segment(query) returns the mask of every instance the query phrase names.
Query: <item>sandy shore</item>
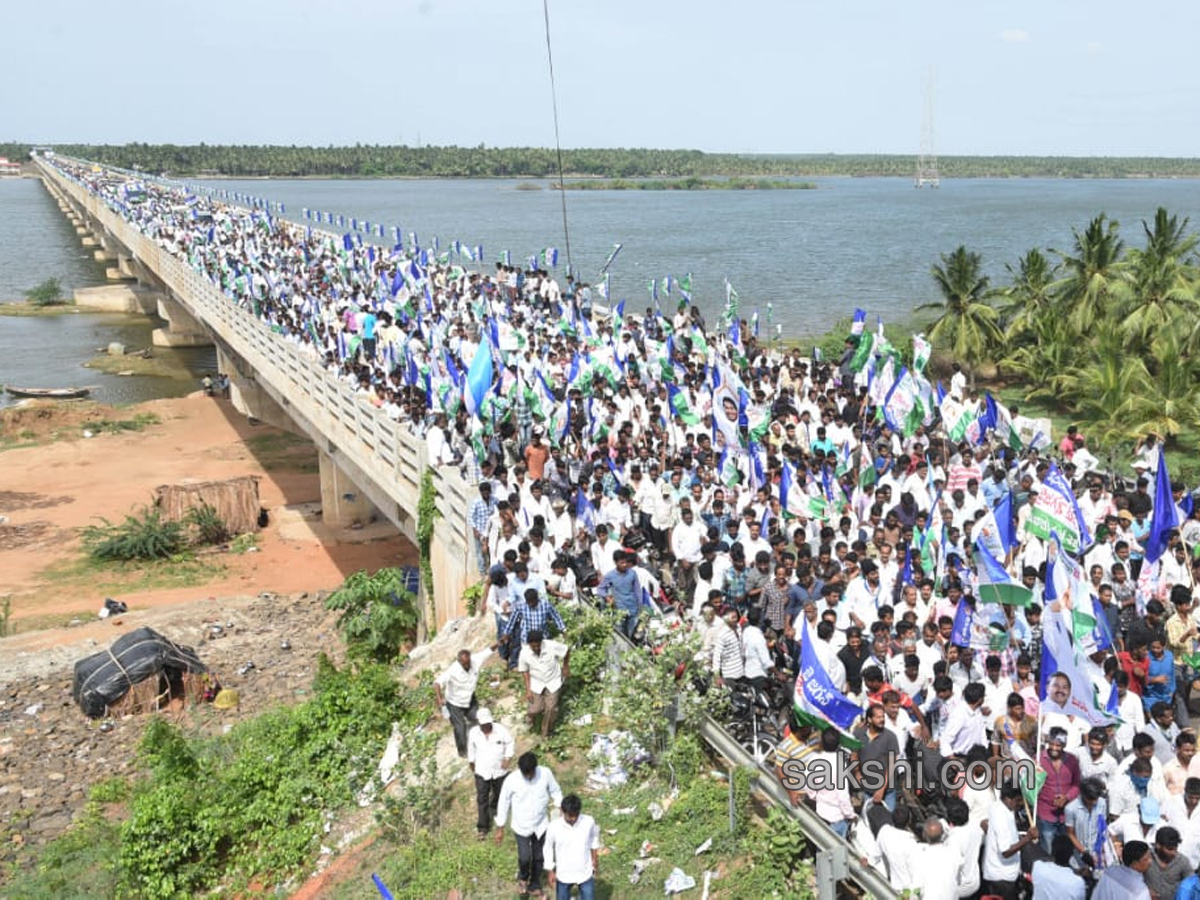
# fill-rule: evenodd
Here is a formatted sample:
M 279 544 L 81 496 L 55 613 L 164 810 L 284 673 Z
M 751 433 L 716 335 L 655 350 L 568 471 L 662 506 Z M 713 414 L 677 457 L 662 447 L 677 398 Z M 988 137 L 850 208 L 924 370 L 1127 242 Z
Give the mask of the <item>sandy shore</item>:
M 260 476 L 260 501 L 270 516 L 270 525 L 259 533 L 256 553 L 219 555 L 213 560 L 222 571 L 207 583 L 121 594 L 131 610 L 169 607 L 206 598 L 333 589 L 357 569 L 416 563 L 416 550 L 382 523 L 360 531 L 330 531 L 319 520 L 319 481 L 311 447 L 265 425 L 252 426 L 226 402 L 198 395 L 155 401 L 120 410 L 88 404 L 43 404 L 0 412 L 0 438 L 49 442 L 0 451 L 0 514 L 9 520 L 0 527 L 0 599 L 7 595 L 11 603 L 10 631 L 25 631 L 56 616 L 91 619 L 103 604 L 104 594 L 46 571 L 81 559 L 78 530 L 104 517 L 115 522 L 151 501 L 157 486 L 193 479 L 214 480 L 245 475 Z M 160 421 L 139 432 L 101 433 L 83 437 L 90 421 L 128 419 L 140 413 L 155 415 Z M 23 650 L 58 643 L 61 628 L 45 635 L 22 637 Z

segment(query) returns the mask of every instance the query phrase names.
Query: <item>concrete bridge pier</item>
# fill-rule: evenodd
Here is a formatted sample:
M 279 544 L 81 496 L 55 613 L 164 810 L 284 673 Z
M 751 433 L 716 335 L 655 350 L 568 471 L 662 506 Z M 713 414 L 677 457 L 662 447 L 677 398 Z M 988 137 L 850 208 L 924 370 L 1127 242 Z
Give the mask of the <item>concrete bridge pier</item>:
M 365 526 L 379 518 L 379 512 L 367 496 L 338 465 L 333 456 L 322 450 L 319 454 L 319 466 L 322 514 L 322 520 L 326 526 L 343 529 Z
M 162 347 L 187 347 L 210 346 L 214 343 L 207 330 L 185 307 L 172 297 L 165 294 L 158 299 L 158 316 L 168 321 L 168 327 L 153 330 L 152 345 Z

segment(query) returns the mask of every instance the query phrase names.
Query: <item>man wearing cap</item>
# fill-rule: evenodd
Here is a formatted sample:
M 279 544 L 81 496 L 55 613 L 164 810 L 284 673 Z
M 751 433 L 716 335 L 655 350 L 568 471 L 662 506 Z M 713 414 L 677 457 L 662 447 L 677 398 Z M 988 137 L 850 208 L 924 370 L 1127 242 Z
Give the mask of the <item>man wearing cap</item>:
M 1141 799 L 1130 812 L 1116 817 L 1109 825 L 1109 835 L 1118 858 L 1124 844 L 1136 840 L 1153 843 L 1162 824 L 1160 802 L 1156 798 L 1148 796 Z
M 466 648 L 460 649 L 454 662 L 435 679 L 433 685 L 437 707 L 445 707 L 452 726 L 457 750 L 460 757 L 467 757 L 467 723 L 477 704 L 474 695 L 483 664 L 498 645 L 493 645 L 473 654 Z
M 528 720 L 532 732 L 538 714 L 542 715 L 541 730 L 542 737 L 547 737 L 552 729 L 556 718 L 559 699 L 564 682 L 569 676 L 569 647 L 561 642 L 544 638 L 542 632 L 536 630 L 529 633 L 528 642 L 521 650 L 518 663 L 518 670 L 523 676 L 528 704 Z
M 515 744 L 511 732 L 502 724 L 495 722 L 490 709 L 482 707 L 477 710 L 476 717 L 477 724 L 469 731 L 467 743 L 467 758 L 475 780 L 477 812 L 477 836 L 481 841 L 486 837 L 490 822 L 495 818 L 501 789 L 514 753 Z

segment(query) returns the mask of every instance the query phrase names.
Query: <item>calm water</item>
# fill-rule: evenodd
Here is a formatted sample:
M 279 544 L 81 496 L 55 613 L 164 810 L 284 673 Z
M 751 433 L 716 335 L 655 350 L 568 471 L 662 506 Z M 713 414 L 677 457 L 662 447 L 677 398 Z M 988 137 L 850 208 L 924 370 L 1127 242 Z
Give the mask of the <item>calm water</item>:
M 1132 247 L 1142 243 L 1140 220 L 1151 218 L 1158 205 L 1200 223 L 1200 181 L 965 180 L 944 182 L 939 190 L 914 190 L 907 179 L 819 179 L 817 191 L 567 192 L 573 263 L 586 277 L 596 273 L 617 241 L 624 247 L 611 268 L 614 297 L 627 297 L 635 310 L 648 302 L 647 279 L 692 272 L 696 299 L 711 316 L 724 302 L 723 277 L 728 277 L 740 295 L 744 316 L 773 302 L 775 319 L 792 338 L 819 333 L 860 305 L 890 321 L 907 317 L 914 305 L 934 298 L 929 266 L 961 243 L 982 254 L 987 270 L 997 279 L 1029 247 L 1071 249 L 1071 232 L 1102 210 L 1122 223 L 1123 236 Z M 517 190 L 518 181 L 368 181 L 260 180 L 211 182 L 213 186 L 285 202 L 290 218 L 299 220 L 302 207 L 338 213 L 416 233 L 427 247 L 436 234 L 444 250 L 455 239 L 472 246 L 482 243 L 489 266 L 508 248 L 515 262 L 552 244 L 560 249 L 560 270 L 566 259 L 559 195 L 551 190 Z M 79 315 L 49 319 L 0 318 L 0 381 L 43 385 L 98 384 L 98 398 L 121 403 L 193 389 L 196 384 L 103 376 L 78 367 L 112 339 L 136 348 L 149 343 L 149 322 Z M 0 190 L 0 301 L 14 298 L 45 278 L 56 274 L 68 288 L 103 283 L 104 271 L 80 245 L 72 228 L 36 180 L 4 180 Z M 211 355 L 193 359 L 196 369 L 211 365 Z
M 149 346 L 151 331 L 158 323 L 152 318 L 81 312 L 46 318 L 19 318 L 0 316 L 0 384 L 41 387 L 94 386 L 92 397 L 105 403 L 124 404 L 167 396 L 176 396 L 198 389 L 197 379 L 133 378 L 102 374 L 82 366 L 113 340 L 133 350 Z M 49 277 L 58 277 L 66 294 L 78 287 L 105 284 L 105 264 L 94 261 L 93 250 L 83 248 L 71 225 L 38 180 L 0 178 L 0 303 L 21 299 L 25 291 Z M 211 349 L 178 351 L 181 360 L 195 372 L 215 367 L 215 357 Z M 0 408 L 17 401 L 0 392 Z

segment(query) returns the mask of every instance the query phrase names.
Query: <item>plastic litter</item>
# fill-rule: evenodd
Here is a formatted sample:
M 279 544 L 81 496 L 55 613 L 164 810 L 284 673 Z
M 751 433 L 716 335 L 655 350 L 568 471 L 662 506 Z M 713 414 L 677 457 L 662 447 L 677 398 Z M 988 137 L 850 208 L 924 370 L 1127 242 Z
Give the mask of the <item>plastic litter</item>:
M 710 837 L 697 847 L 693 854 L 697 856 L 711 849 L 712 843 L 712 838 Z
M 45 705 L 41 703 L 36 703 L 26 708 L 24 713 L 29 716 L 36 716 L 41 712 Z
M 649 755 L 628 732 L 615 730 L 605 734 L 594 734 L 588 758 L 595 765 L 589 772 L 587 782 L 589 787 L 595 790 L 604 790 L 611 787 L 624 784 L 628 781 L 629 772 L 650 759 Z
M 662 805 L 655 801 L 650 803 L 648 807 L 648 810 L 653 821 L 658 821 L 662 819 L 664 812 Z
M 647 858 L 654 849 L 654 845 L 648 840 L 644 840 L 639 851 L 639 856 L 643 859 Z
M 251 661 L 250 661 L 237 669 L 237 675 L 245 675 L 256 668 L 255 664 Z
M 629 807 L 627 808 L 619 808 L 613 810 L 613 815 L 618 816 L 626 816 L 634 814 L 636 811 L 636 807 Z
M 693 888 L 697 885 L 695 879 L 685 873 L 685 872 L 676 866 L 666 880 L 664 885 L 665 891 L 665 896 L 676 894 Z

